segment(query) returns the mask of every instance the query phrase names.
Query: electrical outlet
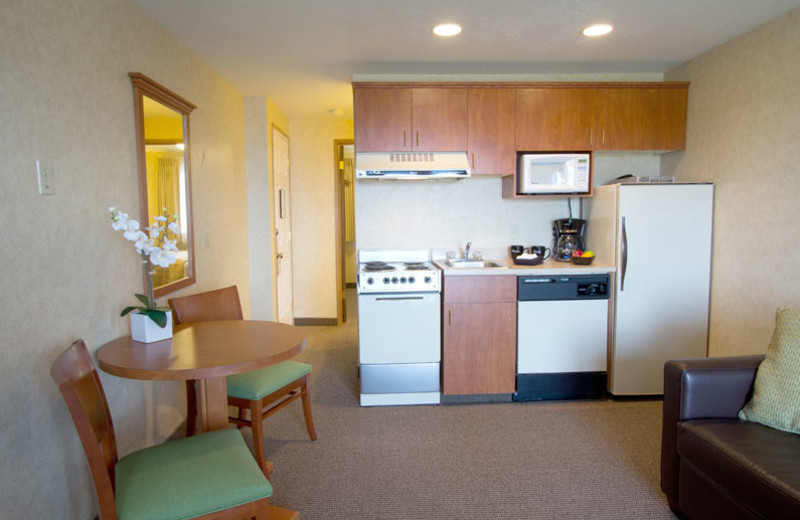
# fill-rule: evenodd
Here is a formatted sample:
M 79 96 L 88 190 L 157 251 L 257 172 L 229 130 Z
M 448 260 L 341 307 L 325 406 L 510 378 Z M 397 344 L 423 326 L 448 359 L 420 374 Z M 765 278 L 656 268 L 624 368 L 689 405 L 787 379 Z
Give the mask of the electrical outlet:
M 40 195 L 50 195 L 54 194 L 53 175 L 53 166 L 50 161 L 36 160 L 37 172 L 37 176 L 38 190 Z

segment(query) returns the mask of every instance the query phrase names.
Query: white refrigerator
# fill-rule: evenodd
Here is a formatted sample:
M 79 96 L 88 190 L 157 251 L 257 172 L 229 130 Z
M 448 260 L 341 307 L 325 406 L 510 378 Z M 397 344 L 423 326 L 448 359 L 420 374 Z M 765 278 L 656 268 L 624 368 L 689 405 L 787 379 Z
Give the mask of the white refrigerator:
M 609 332 L 608 389 L 612 395 L 663 395 L 663 365 L 668 359 L 707 357 L 710 292 L 714 185 L 710 184 L 670 184 L 615 184 L 595 188 L 587 223 L 586 247 L 594 251 L 597 263 L 612 263 L 616 267 Z

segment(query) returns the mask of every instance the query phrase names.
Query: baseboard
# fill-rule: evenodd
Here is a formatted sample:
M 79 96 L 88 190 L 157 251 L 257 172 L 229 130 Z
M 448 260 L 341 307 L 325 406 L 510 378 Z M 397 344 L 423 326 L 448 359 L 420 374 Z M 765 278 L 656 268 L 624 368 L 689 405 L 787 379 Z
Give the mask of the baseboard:
M 497 394 L 443 394 L 442 397 L 441 403 L 446 405 L 453 404 L 479 404 L 512 402 L 512 393 L 499 393 Z
M 299 326 L 337 326 L 339 321 L 335 318 L 294 318 L 294 325 Z

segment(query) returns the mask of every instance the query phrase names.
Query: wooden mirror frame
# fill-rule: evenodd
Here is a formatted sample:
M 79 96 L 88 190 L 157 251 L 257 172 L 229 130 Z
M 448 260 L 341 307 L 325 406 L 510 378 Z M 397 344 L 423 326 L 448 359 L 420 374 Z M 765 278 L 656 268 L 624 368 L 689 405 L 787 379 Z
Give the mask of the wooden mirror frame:
M 190 165 L 190 145 L 189 116 L 196 106 L 141 73 L 131 72 L 129 76 L 133 85 L 136 141 L 139 181 L 140 209 L 140 221 L 149 225 L 149 217 L 146 148 L 145 136 L 144 95 L 174 110 L 182 116 L 183 122 L 184 161 L 186 197 L 186 215 L 188 267 L 187 276 L 173 282 L 154 288 L 154 295 L 156 298 L 196 283 L 196 268 L 195 264 Z M 147 291 L 147 277 L 144 278 L 145 291 Z

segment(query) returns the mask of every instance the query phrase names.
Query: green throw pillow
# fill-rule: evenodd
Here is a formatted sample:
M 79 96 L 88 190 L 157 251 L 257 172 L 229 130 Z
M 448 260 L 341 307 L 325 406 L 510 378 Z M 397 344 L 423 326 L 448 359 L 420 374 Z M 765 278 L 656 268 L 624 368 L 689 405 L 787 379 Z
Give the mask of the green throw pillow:
M 755 422 L 780 430 L 796 433 L 800 433 L 800 310 L 787 308 L 779 308 L 776 314 L 776 326 L 764 360 L 759 367 L 755 379 L 752 399 L 739 411 L 739 419 Z

